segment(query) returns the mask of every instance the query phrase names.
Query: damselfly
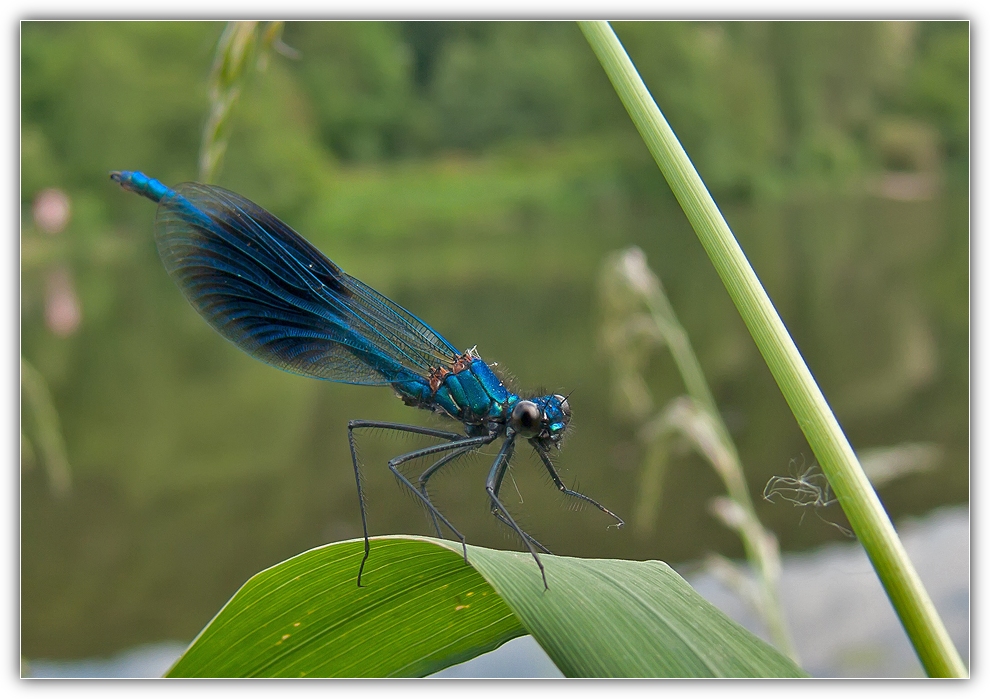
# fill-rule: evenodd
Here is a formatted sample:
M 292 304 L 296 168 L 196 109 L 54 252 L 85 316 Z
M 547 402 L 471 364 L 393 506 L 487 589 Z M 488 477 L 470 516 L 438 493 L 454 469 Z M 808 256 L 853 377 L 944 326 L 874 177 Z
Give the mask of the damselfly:
M 239 195 L 216 186 L 188 182 L 171 188 L 139 172 L 113 172 L 110 177 L 124 188 L 157 202 L 156 244 L 165 268 L 189 301 L 214 329 L 253 357 L 292 373 L 343 383 L 390 386 L 406 405 L 429 410 L 461 423 L 465 433 L 381 421 L 353 420 L 348 423 L 348 438 L 357 485 L 364 536 L 364 554 L 358 572 L 358 586 L 371 548 L 354 431 L 375 428 L 428 436 L 441 442 L 390 459 L 387 467 L 425 506 L 440 537 L 440 522 L 460 540 L 467 561 L 466 539 L 432 503 L 427 491 L 428 480 L 450 462 L 499 440 L 503 440 L 488 474 L 485 486 L 493 515 L 513 530 L 521 539 L 539 566 L 546 587 L 546 574 L 538 553 L 550 551 L 519 527 L 498 496 L 518 439 L 525 439 L 539 457 L 557 488 L 564 494 L 588 502 L 623 524 L 621 519 L 592 498 L 565 487 L 548 454 L 551 447 L 559 447 L 572 413 L 567 398 L 557 393 L 524 398 L 509 390 L 473 348 L 462 353 L 417 317 L 346 273 L 275 216 Z M 432 456 L 438 457 L 413 483 L 398 466 Z

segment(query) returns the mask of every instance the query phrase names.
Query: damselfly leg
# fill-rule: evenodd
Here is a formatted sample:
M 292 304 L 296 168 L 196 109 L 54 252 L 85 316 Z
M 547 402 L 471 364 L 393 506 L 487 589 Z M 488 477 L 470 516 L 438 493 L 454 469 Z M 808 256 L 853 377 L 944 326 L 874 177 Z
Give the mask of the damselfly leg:
M 390 460 L 387 465 L 393 473 L 426 507 L 439 531 L 438 518 L 458 539 L 462 544 L 464 559 L 467 562 L 466 539 L 432 503 L 427 495 L 416 488 L 397 467 L 405 462 L 452 450 L 459 450 L 463 453 L 480 447 L 497 439 L 495 435 L 486 435 L 479 437 L 468 437 L 455 433 L 418 426 L 386 422 L 355 420 L 348 423 L 348 437 L 357 486 L 364 537 L 364 554 L 359 569 L 357 583 L 360 588 L 363 570 L 370 553 L 370 544 L 367 523 L 366 507 L 363 495 L 354 431 L 358 429 L 382 429 L 400 432 L 418 434 L 450 440 L 448 443 L 433 445 L 401 455 Z
M 419 489 L 423 496 L 428 498 L 427 486 L 429 479 L 443 467 L 458 458 L 477 449 L 477 446 L 468 446 L 445 456 L 434 463 L 418 478 Z M 438 537 L 443 537 L 437 518 L 431 514 L 431 515 Z
M 574 497 L 590 503 L 603 512 L 614 518 L 617 522 L 616 526 L 620 528 L 624 525 L 624 521 L 612 512 L 593 499 L 581 493 L 567 488 L 563 483 L 545 450 L 537 445 L 533 444 L 534 449 L 540 457 L 544 465 L 548 471 L 555 485 L 560 491 L 566 495 Z
M 540 559 L 536 549 L 539 548 L 545 552 L 550 553 L 547 549 L 525 532 L 516 523 L 502 502 L 498 499 L 498 493 L 513 452 L 515 437 L 510 435 L 506 440 L 495 459 L 486 482 L 486 490 L 492 503 L 492 514 L 508 526 L 523 540 L 540 569 L 545 588 L 548 589 L 544 565 Z

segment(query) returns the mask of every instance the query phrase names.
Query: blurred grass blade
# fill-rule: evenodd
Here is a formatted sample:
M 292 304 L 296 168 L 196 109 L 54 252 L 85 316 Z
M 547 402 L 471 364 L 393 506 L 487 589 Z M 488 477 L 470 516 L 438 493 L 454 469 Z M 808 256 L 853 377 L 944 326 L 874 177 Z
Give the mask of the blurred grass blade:
M 684 580 L 663 563 L 544 557 L 551 589 L 547 592 L 529 554 L 469 547 L 469 565 L 465 565 L 457 543 L 418 537 L 374 538 L 363 589 L 355 586 L 355 575 L 363 549 L 361 540 L 343 542 L 308 551 L 256 575 L 231 599 L 169 672 L 169 676 L 228 677 L 349 677 L 424 676 L 488 651 L 530 631 L 566 675 L 586 677 L 801 676 L 801 670 L 767 644 L 747 632 L 701 598 Z
M 219 612 L 167 674 L 171 677 L 412 677 L 428 675 L 491 650 L 526 632 L 515 616 L 481 576 L 459 556 L 424 540 L 374 539 L 362 589 L 356 586 L 357 569 L 363 553 L 363 541 L 347 541 L 310 550 L 253 576 Z
M 643 347 L 667 347 L 689 394 L 675 399 L 638 429 L 639 439 L 645 445 L 638 499 L 633 521 L 641 535 L 652 530 L 659 508 L 663 473 L 667 464 L 668 443 L 676 434 L 686 439 L 713 468 L 722 480 L 740 520 L 729 527 L 739 534 L 748 560 L 759 576 L 762 599 L 757 608 L 775 646 L 798 662 L 798 657 L 780 601 L 780 556 L 777 538 L 761 524 L 750 496 L 739 453 L 719 411 L 690 340 L 664 290 L 660 278 L 651 270 L 641 249 L 633 247 L 607 257 L 599 282 L 609 318 L 604 325 L 605 344 L 626 384 L 640 385 L 652 404 L 644 374 Z M 641 421 L 648 417 L 642 412 L 638 412 Z
M 209 92 L 210 110 L 203 132 L 199 158 L 199 181 L 206 183 L 213 182 L 220 169 L 229 140 L 232 114 L 248 78 L 253 60 L 259 72 L 266 69 L 270 50 L 291 51 L 280 42 L 284 21 L 269 22 L 262 28 L 257 21 L 237 21 L 228 23 L 219 40 L 209 79 Z
M 578 22 L 634 123 L 709 256 L 819 462 L 857 536 L 866 551 L 927 673 L 931 676 L 967 676 L 967 670 L 946 629 L 896 533 L 891 522 L 822 393 L 724 218 L 608 22 Z
M 21 384 L 24 406 L 34 418 L 37 445 L 47 474 L 52 492 L 57 496 L 66 496 L 71 489 L 71 471 L 58 414 L 46 381 L 39 371 L 30 363 L 21 356 Z M 31 445 L 24 443 L 30 451 Z
M 858 455 L 864 470 L 875 487 L 879 487 L 904 476 L 921 472 L 927 472 L 935 469 L 944 456 L 942 448 L 936 444 L 919 442 L 907 442 L 891 446 L 870 448 L 860 451 Z

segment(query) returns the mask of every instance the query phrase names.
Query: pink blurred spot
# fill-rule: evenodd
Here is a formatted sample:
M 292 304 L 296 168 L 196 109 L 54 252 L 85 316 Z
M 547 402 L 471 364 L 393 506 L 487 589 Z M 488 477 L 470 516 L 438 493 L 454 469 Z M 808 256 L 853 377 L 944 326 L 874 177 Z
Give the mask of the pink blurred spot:
M 46 279 L 46 290 L 45 313 L 46 324 L 53 333 L 60 337 L 68 337 L 77 330 L 81 322 L 81 309 L 68 268 L 63 265 L 48 272 Z
M 71 209 L 69 197 L 61 190 L 54 188 L 42 190 L 36 197 L 33 204 L 33 217 L 38 228 L 51 235 L 56 235 L 64 229 L 70 219 Z

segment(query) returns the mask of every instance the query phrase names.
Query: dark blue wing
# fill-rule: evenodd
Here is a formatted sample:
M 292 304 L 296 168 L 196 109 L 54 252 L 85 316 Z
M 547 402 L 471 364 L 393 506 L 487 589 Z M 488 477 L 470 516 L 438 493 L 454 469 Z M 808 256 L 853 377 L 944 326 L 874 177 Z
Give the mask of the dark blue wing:
M 287 371 L 317 378 L 356 384 L 385 384 L 427 376 L 434 367 L 450 365 L 459 354 L 454 347 L 415 316 L 346 273 L 285 224 L 259 206 L 227 189 L 187 182 L 168 192 L 160 201 L 156 221 L 156 242 L 164 266 L 193 306 L 218 332 L 254 357 Z

